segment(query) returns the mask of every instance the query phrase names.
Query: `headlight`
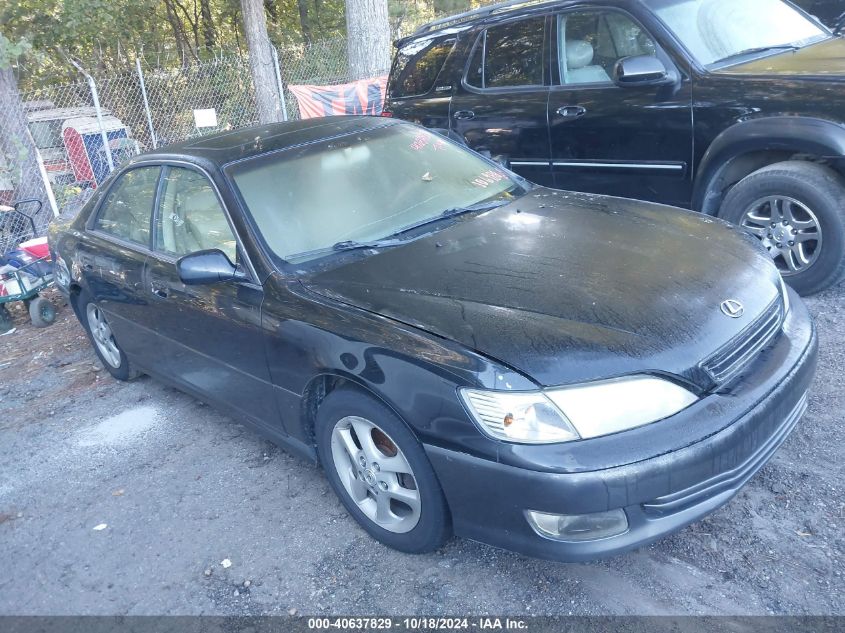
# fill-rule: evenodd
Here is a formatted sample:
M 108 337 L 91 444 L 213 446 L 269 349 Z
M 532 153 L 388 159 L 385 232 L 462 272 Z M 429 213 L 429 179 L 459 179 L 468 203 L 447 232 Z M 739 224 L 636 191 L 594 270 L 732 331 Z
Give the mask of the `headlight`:
M 651 376 L 634 376 L 624 378 L 602 381 L 548 391 L 547 395 L 565 414 L 582 438 L 591 438 L 634 428 L 654 422 L 678 413 L 697 400 L 695 394 L 672 382 Z
M 697 400 L 693 393 L 669 381 L 650 376 L 634 376 L 536 392 L 509 392 L 462 389 L 460 393 L 469 411 L 484 433 L 494 438 L 519 443 L 556 443 L 596 437 L 634 428 L 674 415 Z
M 788 292 L 788 287 L 784 280 L 782 276 L 779 277 L 780 282 L 780 286 L 783 303 L 783 312 L 784 316 L 789 312 L 790 308 L 790 304 Z
M 462 389 L 460 393 L 467 407 L 483 432 L 493 438 L 520 443 L 545 443 L 564 442 L 578 439 L 578 434 L 567 419 L 547 397 L 540 392 L 508 392 Z

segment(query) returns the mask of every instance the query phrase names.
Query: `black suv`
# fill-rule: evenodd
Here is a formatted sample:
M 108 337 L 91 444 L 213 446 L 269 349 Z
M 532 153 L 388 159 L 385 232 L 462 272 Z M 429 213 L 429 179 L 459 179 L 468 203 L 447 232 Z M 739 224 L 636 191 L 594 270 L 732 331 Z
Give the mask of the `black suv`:
M 398 42 L 388 84 L 384 114 L 421 123 L 503 163 L 530 180 L 557 188 L 638 198 L 691 208 L 740 224 L 761 239 L 789 283 L 804 295 L 837 283 L 845 270 L 845 42 L 803 10 L 783 0 L 559 0 L 551 2 L 515 2 L 493 5 L 431 23 Z
M 796 0 L 795 4 L 799 6 L 812 15 L 830 27 L 839 30 L 845 25 L 845 1 L 841 0 Z

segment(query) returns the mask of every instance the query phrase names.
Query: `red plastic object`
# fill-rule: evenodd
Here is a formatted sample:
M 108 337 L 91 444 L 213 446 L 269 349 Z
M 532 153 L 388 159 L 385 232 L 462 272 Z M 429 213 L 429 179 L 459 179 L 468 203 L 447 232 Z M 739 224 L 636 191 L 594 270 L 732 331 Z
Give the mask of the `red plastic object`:
M 29 240 L 20 244 L 19 249 L 23 250 L 38 259 L 41 259 L 49 257 L 49 249 L 46 236 Z

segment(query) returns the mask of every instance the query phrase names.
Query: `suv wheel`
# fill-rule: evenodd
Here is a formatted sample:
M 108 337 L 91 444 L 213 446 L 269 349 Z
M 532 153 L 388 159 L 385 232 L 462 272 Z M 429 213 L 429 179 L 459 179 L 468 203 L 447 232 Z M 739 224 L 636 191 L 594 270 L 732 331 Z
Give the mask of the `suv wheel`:
M 315 430 L 319 457 L 331 485 L 347 510 L 366 531 L 377 540 L 393 548 L 410 553 L 423 553 L 439 548 L 452 534 L 447 504 L 435 474 L 420 444 L 408 427 L 383 403 L 355 389 L 340 388 L 327 396 L 318 410 Z
M 845 273 L 845 184 L 840 176 L 829 167 L 802 161 L 788 161 L 765 167 L 751 174 L 734 186 L 725 198 L 719 213 L 720 217 L 741 226 L 759 238 L 767 249 L 787 282 L 801 295 L 808 295 L 822 290 L 839 281 Z

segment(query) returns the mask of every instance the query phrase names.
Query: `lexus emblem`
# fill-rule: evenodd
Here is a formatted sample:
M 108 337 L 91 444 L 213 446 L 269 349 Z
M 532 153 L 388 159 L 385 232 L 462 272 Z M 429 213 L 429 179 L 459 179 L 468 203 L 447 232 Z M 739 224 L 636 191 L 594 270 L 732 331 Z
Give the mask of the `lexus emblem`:
M 744 307 L 742 303 L 734 299 L 728 299 L 720 303 L 720 310 L 727 316 L 731 318 L 738 318 L 742 316 L 744 312 Z

